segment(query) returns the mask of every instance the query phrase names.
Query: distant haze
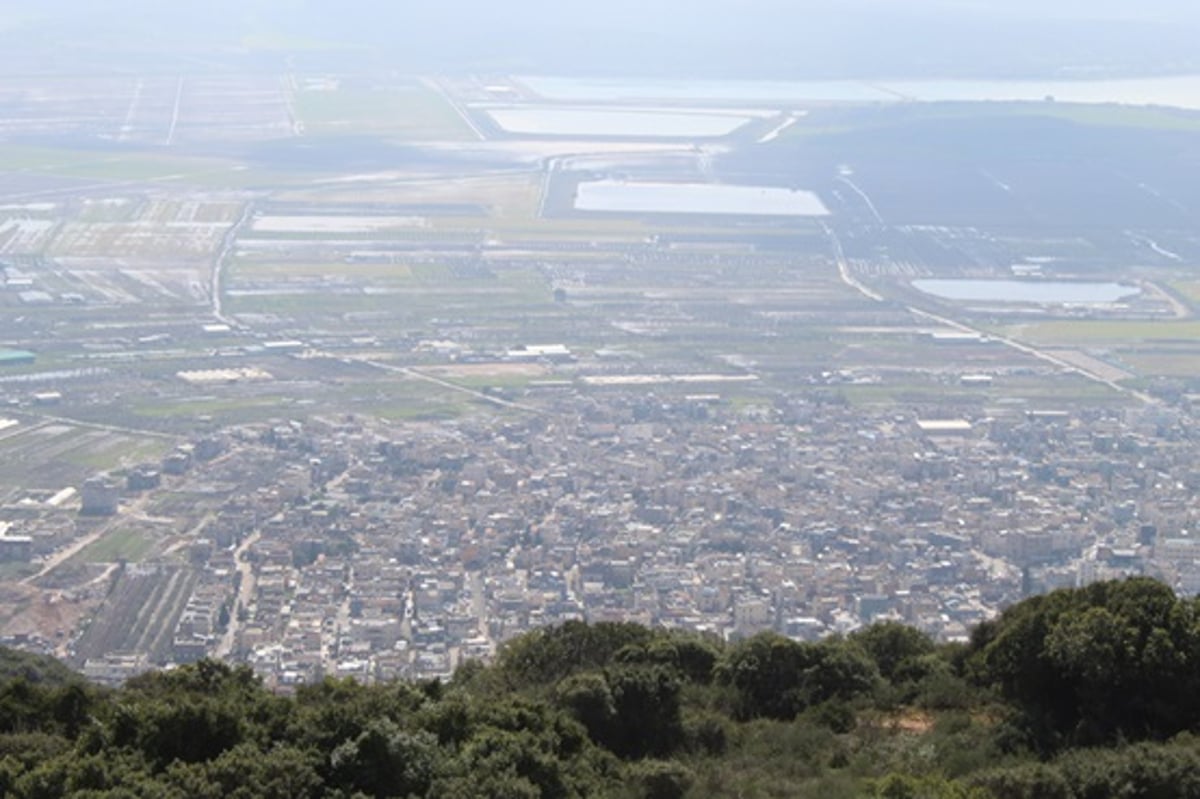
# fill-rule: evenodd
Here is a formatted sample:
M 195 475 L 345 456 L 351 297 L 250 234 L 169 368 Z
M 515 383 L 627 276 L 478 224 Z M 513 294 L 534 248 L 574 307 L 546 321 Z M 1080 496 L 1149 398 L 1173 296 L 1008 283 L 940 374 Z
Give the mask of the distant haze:
M 75 0 L 0 3 L 0 32 L 6 61 L 26 69 L 69 68 L 79 54 L 91 69 L 104 57 L 114 64 L 155 60 L 167 67 L 182 54 L 214 53 L 229 57 L 289 52 L 316 66 L 330 65 L 335 50 L 348 60 L 419 70 L 461 71 L 518 70 L 582 74 L 769 77 L 784 78 L 829 77 L 1120 75 L 1199 71 L 1194 44 L 1200 32 L 1200 9 L 1195 4 L 1162 0 L 1054 0 L 1050 2 L 983 0 L 851 0 L 835 1 L 597 0 L 458 0 L 389 2 L 293 0 L 214 0 L 204 5 L 120 0 L 98 3 Z

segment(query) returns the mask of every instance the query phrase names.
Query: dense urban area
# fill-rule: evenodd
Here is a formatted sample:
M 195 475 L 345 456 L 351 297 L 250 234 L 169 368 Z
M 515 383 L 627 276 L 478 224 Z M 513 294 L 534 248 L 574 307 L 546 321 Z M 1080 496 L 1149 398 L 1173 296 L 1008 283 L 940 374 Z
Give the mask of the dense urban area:
M 0 798 L 27 799 L 1200 799 L 1200 55 L 1200 10 L 1174 0 L 747 0 L 428 2 L 0 0 Z
M 0 271 L 0 642 L 63 658 L 94 680 L 115 685 L 145 670 L 214 658 L 247 665 L 278 691 L 333 675 L 367 682 L 448 676 L 524 632 L 568 621 L 632 621 L 735 641 L 769 630 L 806 642 L 895 619 L 948 643 L 1027 595 L 1127 575 L 1153 575 L 1184 595 L 1200 590 L 1194 407 L 1199 349 L 1195 164 L 1178 160 L 1199 125 L 1187 80 L 1039 85 L 927 83 L 600 81 L 495 74 L 450 78 L 292 72 L 280 75 L 25 76 L 0 86 Z M 1116 105 L 1144 93 L 1162 100 L 1155 106 Z

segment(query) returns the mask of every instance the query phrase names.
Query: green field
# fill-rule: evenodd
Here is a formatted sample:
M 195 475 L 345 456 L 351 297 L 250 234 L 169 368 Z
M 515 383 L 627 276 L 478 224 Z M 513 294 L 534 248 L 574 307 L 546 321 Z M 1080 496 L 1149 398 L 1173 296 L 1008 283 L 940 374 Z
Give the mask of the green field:
M 413 322 L 432 314 L 468 312 L 477 319 L 487 318 L 498 311 L 551 305 L 553 301 L 551 288 L 539 274 L 532 270 L 508 270 L 497 272 L 493 279 L 473 277 L 456 278 L 450 268 L 437 265 L 415 265 L 397 270 L 385 269 L 392 293 L 363 293 L 370 283 L 352 284 L 336 291 L 328 287 L 297 287 L 294 291 L 287 288 L 286 281 L 280 281 L 281 290 L 276 293 L 229 296 L 227 306 L 235 313 L 267 313 L 295 319 L 335 316 L 358 312 L 384 313 Z M 238 273 L 247 272 L 247 264 L 242 264 Z M 235 280 L 229 288 L 238 288 Z
M 384 135 L 417 140 L 471 140 L 476 138 L 470 128 L 450 103 L 438 93 L 422 85 L 415 84 L 407 87 L 303 89 L 295 94 L 295 112 L 307 135 L 347 134 L 368 135 Z
M 1192 281 L 1179 281 L 1170 284 L 1170 288 L 1179 294 L 1186 300 L 1193 303 L 1200 303 L 1200 282 Z
M 1200 348 L 1200 321 L 1124 321 L 1112 320 L 1098 321 L 1088 320 L 1084 321 L 1057 321 L 1015 326 L 1001 329 L 1004 334 L 1020 340 L 1042 345 L 1073 344 L 1131 344 L 1148 341 L 1184 341 L 1196 343 Z
M 57 490 L 67 486 L 77 485 L 97 472 L 157 459 L 168 449 L 165 441 L 70 425 L 53 423 L 38 427 L 29 422 L 25 428 L 0 441 L 0 482 L 16 485 L 29 489 Z
M 904 377 L 886 378 L 877 383 L 831 386 L 828 390 L 843 397 L 854 406 L 888 406 L 903 404 L 987 408 L 1005 405 L 1030 406 L 1082 402 L 1092 405 L 1124 404 L 1131 401 L 1120 393 L 1102 384 L 1074 375 L 1041 376 L 1002 376 L 989 388 L 969 388 L 915 372 Z
M 144 532 L 130 529 L 116 529 L 85 548 L 76 556 L 80 561 L 87 563 L 111 563 L 121 561 L 137 562 L 150 552 L 154 544 L 153 539 Z
M 135 151 L 113 154 L 103 151 L 47 148 L 2 142 L 0 146 L 0 172 L 13 172 L 125 186 L 147 183 L 213 189 L 287 186 L 302 182 L 303 177 L 295 172 L 284 172 L 258 167 L 227 158 Z M 31 188 L 27 193 L 15 191 L 14 196 L 41 199 L 43 195 L 52 199 L 61 193 L 61 185 L 45 189 Z
M 1134 371 L 1143 375 L 1155 375 L 1167 377 L 1200 377 L 1200 347 L 1196 351 L 1177 353 L 1153 352 L 1136 352 L 1122 353 L 1121 360 Z

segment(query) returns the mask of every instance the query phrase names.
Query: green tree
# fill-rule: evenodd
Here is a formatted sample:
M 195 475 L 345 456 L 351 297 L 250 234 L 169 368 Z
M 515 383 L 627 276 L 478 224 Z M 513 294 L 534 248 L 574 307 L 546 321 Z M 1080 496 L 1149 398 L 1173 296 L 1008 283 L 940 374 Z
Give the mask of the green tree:
M 552 686 L 565 677 L 576 672 L 602 669 L 610 663 L 621 649 L 633 645 L 645 645 L 654 638 L 654 634 L 643 626 L 631 623 L 607 623 L 589 624 L 577 621 L 570 621 L 558 626 L 535 630 L 506 643 L 499 653 L 496 668 L 512 687 Z
M 369 722 L 359 736 L 338 746 L 331 754 L 331 765 L 335 780 L 350 791 L 358 791 L 378 799 L 389 797 L 421 796 L 427 792 L 433 778 L 438 759 L 437 738 L 426 731 L 408 732 L 386 718 Z
M 623 666 L 609 669 L 605 676 L 611 695 L 615 712 L 609 734 L 603 743 L 611 751 L 622 757 L 636 758 L 667 755 L 679 748 L 684 742 L 680 700 L 680 682 L 671 670 L 663 667 Z
M 592 672 L 572 675 L 561 681 L 556 689 L 556 703 L 585 727 L 592 740 L 603 745 L 613 737 L 617 718 L 617 710 L 614 698 L 608 682 L 602 674 Z
M 858 647 L 843 640 L 834 639 L 816 643 L 798 643 L 773 633 L 763 633 L 746 640 L 732 649 L 717 668 L 718 680 L 733 689 L 735 714 L 742 719 L 761 717 L 789 720 L 808 707 L 833 699 L 850 700 L 873 691 L 879 678 L 873 663 Z
M 679 762 L 673 761 L 648 760 L 638 763 L 632 770 L 632 779 L 636 783 L 640 797 L 644 799 L 682 799 L 695 781 L 695 777 L 691 770 Z
M 971 782 L 987 791 L 995 799 L 1071 799 L 1074 795 L 1068 783 L 1057 768 L 1051 765 L 1039 763 L 1027 763 L 1016 766 L 984 772 L 971 777 Z
M 1038 745 L 1049 751 L 1068 743 L 1103 743 L 1122 739 L 1162 738 L 1190 727 L 1200 715 L 1200 676 L 1192 666 L 1200 650 L 1195 604 L 1178 599 L 1168 587 L 1144 577 L 1055 592 L 1019 603 L 973 637 L 970 669 L 979 679 L 992 684 L 1022 709 Z
M 904 678 L 906 671 L 912 672 L 920 658 L 931 654 L 936 650 L 933 642 L 928 636 L 916 629 L 893 621 L 875 623 L 852 634 L 849 640 L 862 648 L 873 661 L 882 677 L 890 682 Z
M 159 768 L 164 768 L 175 761 L 194 762 L 209 760 L 234 747 L 242 740 L 241 716 L 235 707 L 217 700 L 188 697 L 174 701 L 170 698 L 143 701 L 125 710 L 127 714 L 117 743 L 132 744 Z
M 891 774 L 876 783 L 871 796 L 881 799 L 988 799 L 987 794 L 980 788 L 970 787 L 957 782 L 934 776 L 917 777 L 907 775 Z

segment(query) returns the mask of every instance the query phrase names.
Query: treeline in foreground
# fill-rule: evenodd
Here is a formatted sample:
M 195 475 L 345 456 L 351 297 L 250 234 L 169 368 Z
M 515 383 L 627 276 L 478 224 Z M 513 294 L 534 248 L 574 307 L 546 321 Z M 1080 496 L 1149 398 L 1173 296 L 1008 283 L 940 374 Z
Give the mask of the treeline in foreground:
M 467 664 L 450 681 L 369 686 L 329 679 L 285 697 L 268 692 L 250 670 L 209 661 L 137 678 L 120 690 L 104 690 L 65 676 L 60 667 L 11 653 L 0 658 L 0 796 L 26 798 L 294 799 L 382 797 L 509 798 L 825 797 L 1069 799 L 1200 796 L 1200 604 L 1148 579 L 1135 579 L 1061 591 L 1024 601 L 976 630 L 966 645 L 937 646 L 914 629 L 886 622 L 846 637 L 802 644 L 768 633 L 735 643 L 627 624 L 569 624 L 528 634 L 507 644 L 494 665 Z

